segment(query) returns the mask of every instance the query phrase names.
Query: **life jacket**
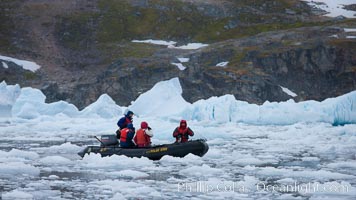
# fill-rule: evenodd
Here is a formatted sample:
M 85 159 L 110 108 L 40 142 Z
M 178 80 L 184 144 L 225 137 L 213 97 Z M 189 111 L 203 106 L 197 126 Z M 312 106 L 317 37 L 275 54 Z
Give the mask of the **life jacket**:
M 179 134 L 184 135 L 188 132 L 188 127 L 184 128 L 178 127 L 178 130 Z
M 146 134 L 145 129 L 139 129 L 136 133 L 134 140 L 138 147 L 142 147 L 149 146 L 151 142 L 150 139 L 150 137 Z
M 127 128 L 125 128 L 121 130 L 120 141 L 123 142 L 127 142 L 127 135 L 130 130 Z

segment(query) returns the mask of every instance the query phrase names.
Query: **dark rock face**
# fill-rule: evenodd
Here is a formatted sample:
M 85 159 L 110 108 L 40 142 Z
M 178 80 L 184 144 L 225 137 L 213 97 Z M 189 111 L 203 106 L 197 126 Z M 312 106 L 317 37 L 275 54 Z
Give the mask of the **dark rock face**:
M 161 0 L 155 1 L 145 0 L 123 1 L 103 0 L 67 2 L 54 0 L 45 3 L 35 0 L 23 1 L 5 1 L 0 10 L 0 17 L 5 23 L 0 24 L 0 54 L 37 62 L 43 67 L 35 73 L 24 70 L 13 63 L 4 61 L 10 68 L 2 68 L 0 59 L 0 79 L 10 84 L 19 83 L 22 87 L 29 86 L 41 89 L 47 97 L 46 102 L 63 100 L 73 103 L 81 109 L 93 102 L 103 93 L 109 94 L 118 104 L 127 106 L 141 94 L 153 87 L 158 82 L 179 76 L 183 91 L 183 97 L 190 102 L 226 94 L 233 94 L 237 99 L 260 104 L 266 101 L 282 101 L 292 98 L 281 90 L 280 86 L 287 87 L 299 95 L 293 99 L 297 101 L 312 99 L 319 100 L 340 95 L 356 89 L 356 56 L 355 39 L 347 39 L 343 27 L 356 27 L 356 21 L 348 19 L 325 19 L 313 15 L 311 9 L 304 3 L 298 0 L 248 1 L 232 1 L 228 0 L 210 1 L 198 1 L 185 0 L 169 1 Z M 176 40 L 179 45 L 194 42 L 210 43 L 208 47 L 196 50 L 169 49 L 164 46 L 132 43 L 131 39 L 155 39 Z M 188 57 L 190 61 L 183 64 L 188 68 L 182 72 L 171 62 L 178 62 L 177 57 Z M 226 67 L 217 67 L 217 63 L 229 61 Z M 329 37 L 336 34 L 339 38 Z

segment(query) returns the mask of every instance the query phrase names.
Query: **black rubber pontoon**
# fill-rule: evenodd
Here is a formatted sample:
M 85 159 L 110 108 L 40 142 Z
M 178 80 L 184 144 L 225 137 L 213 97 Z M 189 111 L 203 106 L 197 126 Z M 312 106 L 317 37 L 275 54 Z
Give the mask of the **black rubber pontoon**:
M 141 148 L 121 148 L 118 144 L 112 145 L 106 145 L 104 141 L 101 146 L 89 146 L 84 149 L 77 154 L 83 158 L 86 154 L 95 153 L 99 153 L 102 157 L 114 155 L 124 155 L 128 157 L 146 157 L 152 160 L 160 160 L 163 156 L 168 155 L 175 157 L 183 157 L 191 153 L 201 157 L 205 155 L 209 149 L 208 145 L 205 140 L 201 139 L 196 140 L 192 140 L 184 143 L 180 143 L 166 144 L 149 147 Z

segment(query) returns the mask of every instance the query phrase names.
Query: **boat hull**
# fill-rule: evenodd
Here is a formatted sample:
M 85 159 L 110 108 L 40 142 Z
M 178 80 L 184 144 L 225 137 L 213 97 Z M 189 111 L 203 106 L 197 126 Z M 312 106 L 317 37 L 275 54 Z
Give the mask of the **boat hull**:
M 114 146 L 89 146 L 84 149 L 77 154 L 83 157 L 87 154 L 93 153 L 100 154 L 102 157 L 114 155 L 124 155 L 128 157 L 146 157 L 152 160 L 160 160 L 163 156 L 167 155 L 175 157 L 183 157 L 191 153 L 201 157 L 205 155 L 209 149 L 208 145 L 205 140 L 194 140 L 183 143 L 178 143 L 159 145 L 151 147 L 141 148 L 122 148 L 116 145 Z

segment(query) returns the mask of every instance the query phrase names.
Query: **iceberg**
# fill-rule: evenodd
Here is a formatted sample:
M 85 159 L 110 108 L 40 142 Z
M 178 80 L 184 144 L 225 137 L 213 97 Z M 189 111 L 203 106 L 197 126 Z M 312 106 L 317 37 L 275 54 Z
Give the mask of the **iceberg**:
M 0 84 L 0 117 L 11 117 L 11 109 L 16 100 L 20 94 L 21 89 L 20 89 L 19 85 L 7 85 L 5 81 L 2 81 Z
M 145 93 L 141 94 L 137 99 L 129 108 L 136 114 L 144 116 L 169 116 L 174 115 L 179 113 L 187 107 L 190 103 L 186 102 L 182 96 L 182 88 L 178 78 L 174 78 L 167 81 L 163 81 L 158 83 L 151 89 Z
M 205 121 L 209 121 L 219 123 L 243 123 L 257 125 L 288 125 L 298 123 L 312 123 L 319 122 L 337 125 L 353 124 L 356 123 L 356 91 L 337 97 L 327 99 L 321 102 L 311 100 L 298 103 L 291 99 L 284 102 L 266 102 L 261 105 L 251 104 L 247 102 L 236 100 L 233 95 L 226 95 L 197 101 L 192 104 L 187 102 L 182 96 L 183 91 L 178 77 L 169 80 L 159 82 L 148 91 L 140 95 L 128 108 L 134 112 L 137 116 L 150 117 L 155 117 L 163 119 L 172 119 L 183 118 L 188 120 Z M 88 118 L 89 117 L 96 118 L 111 119 L 121 115 L 124 108 L 117 105 L 109 95 L 105 94 L 99 97 L 97 101 L 80 111 L 72 104 L 62 101 L 51 103 L 45 103 L 46 96 L 39 90 L 27 87 L 21 89 L 18 85 L 10 86 L 3 82 L 0 85 L 0 114 L 9 117 L 17 117 L 25 119 L 33 119 L 43 115 L 50 116 L 64 115 L 70 117 Z
M 207 121 L 215 121 L 223 123 L 228 122 L 238 122 L 257 125 L 288 125 L 303 122 L 309 123 L 316 122 L 323 122 L 338 125 L 351 124 L 356 123 L 356 91 L 354 91 L 339 97 L 327 99 L 321 102 L 311 100 L 297 103 L 293 100 L 289 100 L 285 102 L 266 102 L 262 105 L 250 104 L 246 102 L 236 100 L 233 95 L 227 95 L 219 97 L 212 97 L 206 100 L 201 100 L 194 103 L 181 113 L 183 117 L 190 120 Z
M 19 96 L 16 100 L 12 107 L 12 116 L 27 119 L 33 119 L 39 117 L 37 116 L 46 115 L 53 116 L 62 113 L 68 116 L 73 117 L 78 115 L 79 113 L 78 109 L 72 104 L 70 104 L 64 101 L 60 101 L 52 103 L 45 103 L 46 97 L 40 90 L 28 87 L 24 87 L 26 88 L 22 88 Z
M 82 117 L 95 116 L 93 117 L 98 116 L 102 118 L 108 118 L 108 119 L 119 116 L 122 114 L 122 110 L 120 106 L 118 106 L 115 102 L 109 95 L 105 94 L 104 94 L 100 96 L 97 101 L 88 106 L 83 110 L 81 111 L 81 115 Z

